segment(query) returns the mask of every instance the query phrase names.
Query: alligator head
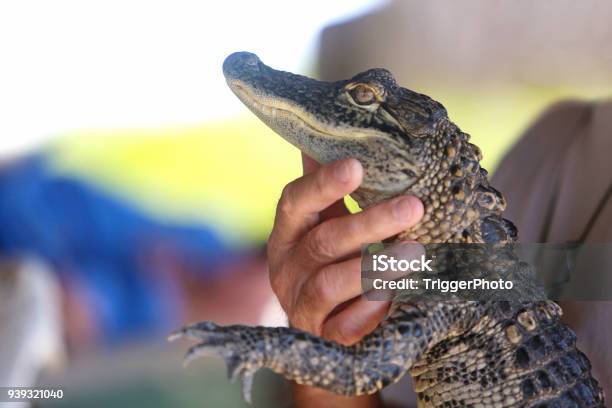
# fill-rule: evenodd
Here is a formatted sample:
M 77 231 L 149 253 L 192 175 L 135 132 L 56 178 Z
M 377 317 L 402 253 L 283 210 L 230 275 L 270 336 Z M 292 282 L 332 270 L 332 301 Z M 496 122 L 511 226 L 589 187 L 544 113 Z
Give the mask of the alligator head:
M 403 237 L 428 242 L 435 240 L 447 241 L 460 236 L 462 241 L 481 240 L 481 231 L 465 231 L 478 219 L 501 213 L 505 204 L 500 194 L 488 186 L 485 173 L 478 165 L 481 155 L 477 147 L 468 142 L 469 137 L 450 121 L 444 106 L 429 97 L 399 86 L 390 72 L 384 69 L 372 69 L 358 74 L 348 80 L 326 82 L 270 68 L 253 53 L 237 52 L 227 57 L 223 65 L 223 71 L 229 86 L 242 102 L 264 122 L 284 138 L 321 164 L 349 157 L 359 160 L 364 168 L 364 179 L 359 189 L 352 195 L 362 208 L 401 194 L 414 194 L 422 199 L 426 209 L 423 222 Z

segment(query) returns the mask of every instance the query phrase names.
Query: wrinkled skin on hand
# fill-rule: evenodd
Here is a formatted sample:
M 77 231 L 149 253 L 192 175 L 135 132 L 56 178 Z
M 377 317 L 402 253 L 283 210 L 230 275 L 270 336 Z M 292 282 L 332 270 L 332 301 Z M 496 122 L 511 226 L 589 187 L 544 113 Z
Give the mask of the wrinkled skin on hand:
M 305 175 L 286 186 L 278 204 L 275 223 L 268 244 L 268 255 L 272 287 L 288 317 L 291 326 L 346 345 L 354 344 L 378 325 L 387 312 L 390 302 L 384 301 L 370 301 L 361 296 L 361 271 L 360 246 L 365 242 L 377 242 L 396 234 L 417 223 L 423 215 L 423 207 L 418 199 L 408 196 L 382 203 L 357 214 L 350 214 L 343 201 L 343 197 L 359 186 L 363 173 L 360 163 L 349 159 L 322 166 L 305 155 L 303 159 Z M 377 396 L 342 397 L 323 390 L 304 386 L 295 386 L 295 398 L 298 406 L 313 406 L 318 400 L 330 404 L 370 407 L 378 405 Z

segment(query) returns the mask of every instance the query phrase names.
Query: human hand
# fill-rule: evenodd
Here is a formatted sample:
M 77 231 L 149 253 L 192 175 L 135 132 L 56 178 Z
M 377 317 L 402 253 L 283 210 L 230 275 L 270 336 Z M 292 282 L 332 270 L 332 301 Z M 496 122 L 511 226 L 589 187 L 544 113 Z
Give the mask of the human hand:
M 361 296 L 361 270 L 360 247 L 363 243 L 377 242 L 403 231 L 419 222 L 423 214 L 423 204 L 414 196 L 401 196 L 351 215 L 343 201 L 343 197 L 357 189 L 362 180 L 363 170 L 360 163 L 352 158 L 321 166 L 304 155 L 304 175 L 286 186 L 278 205 L 275 223 L 268 244 L 268 257 L 271 285 L 288 317 L 291 326 L 347 345 L 354 344 L 376 327 L 385 315 L 389 306 L 388 301 L 370 301 Z

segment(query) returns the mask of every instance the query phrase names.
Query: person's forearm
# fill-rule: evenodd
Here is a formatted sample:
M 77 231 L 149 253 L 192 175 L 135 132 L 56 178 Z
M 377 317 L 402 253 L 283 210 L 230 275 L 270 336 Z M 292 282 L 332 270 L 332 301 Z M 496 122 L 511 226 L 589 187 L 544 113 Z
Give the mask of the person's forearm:
M 384 406 L 378 394 L 355 397 L 348 397 L 340 396 L 330 392 L 317 388 L 299 385 L 294 383 L 292 386 L 293 404 L 293 408 L 342 408 L 346 407 L 357 408 L 383 408 Z

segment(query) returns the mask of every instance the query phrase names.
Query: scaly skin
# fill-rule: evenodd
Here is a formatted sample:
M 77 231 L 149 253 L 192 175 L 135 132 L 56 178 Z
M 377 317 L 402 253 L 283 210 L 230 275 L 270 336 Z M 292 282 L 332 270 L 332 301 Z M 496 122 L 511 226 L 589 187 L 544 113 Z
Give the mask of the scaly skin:
M 524 303 L 466 301 L 426 302 L 414 304 L 396 299 L 388 317 L 376 330 L 354 346 L 343 346 L 294 329 L 238 326 L 221 327 L 207 322 L 186 327 L 173 334 L 172 338 L 187 336 L 201 342 L 189 351 L 187 361 L 201 356 L 218 355 L 226 360 L 230 377 L 242 377 L 244 397 L 249 400 L 253 375 L 259 368 L 266 367 L 298 383 L 319 387 L 347 396 L 374 393 L 408 373 L 413 376 L 420 406 L 444 407 L 467 406 L 494 407 L 524 406 L 577 407 L 604 406 L 602 390 L 590 373 L 590 363 L 586 356 L 575 348 L 575 334 L 560 322 L 561 310 L 554 302 L 543 300 Z M 353 196 L 363 208 L 401 194 L 414 194 L 423 200 L 425 211 L 422 223 L 399 235 L 396 240 L 412 239 L 422 243 L 512 243 L 516 237 L 516 230 L 512 223 L 502 218 L 505 202 L 501 194 L 488 184 L 486 171 L 479 166 L 481 152 L 449 119 L 442 105 L 428 97 L 398 86 L 389 72 L 382 69 L 372 69 L 345 81 L 329 83 L 271 69 L 251 53 L 236 53 L 226 58 L 223 69 L 230 88 L 258 117 L 290 142 L 323 164 L 350 156 L 361 161 L 365 171 L 364 181 Z

